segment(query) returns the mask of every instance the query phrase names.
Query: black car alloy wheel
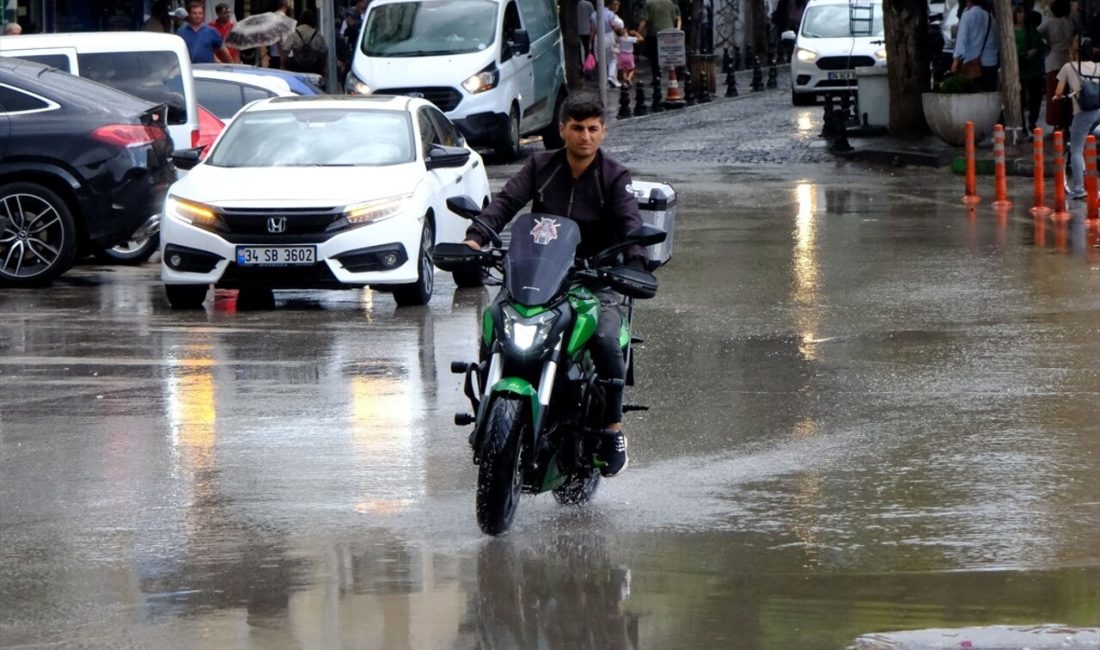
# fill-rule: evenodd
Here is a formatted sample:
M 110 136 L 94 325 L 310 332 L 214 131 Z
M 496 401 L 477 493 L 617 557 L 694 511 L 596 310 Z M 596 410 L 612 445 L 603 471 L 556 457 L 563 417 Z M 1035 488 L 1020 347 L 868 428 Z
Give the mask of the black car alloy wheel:
M 76 231 L 72 215 L 64 201 L 52 190 L 34 183 L 17 182 L 0 186 L 0 282 L 14 286 L 32 286 L 47 283 L 70 268 L 75 257 Z

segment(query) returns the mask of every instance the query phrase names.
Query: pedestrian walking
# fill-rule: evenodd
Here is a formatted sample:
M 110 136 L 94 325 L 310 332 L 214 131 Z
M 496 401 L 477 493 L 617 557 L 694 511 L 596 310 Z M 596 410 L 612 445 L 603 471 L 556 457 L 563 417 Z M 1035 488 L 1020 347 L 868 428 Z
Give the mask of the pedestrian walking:
M 624 28 L 617 35 L 618 46 L 617 65 L 621 83 L 629 88 L 633 86 L 636 66 L 634 52 L 636 44 L 644 41 L 636 30 L 628 30 Z
M 232 60 L 228 50 L 225 46 L 221 35 L 216 30 L 205 23 L 205 10 L 203 0 L 190 0 L 187 10 L 188 14 L 187 23 L 178 30 L 178 35 L 182 37 L 187 45 L 192 63 L 212 63 L 216 60 L 228 63 Z
M 286 69 L 289 53 L 285 41 L 280 40 L 268 47 L 266 67 Z M 290 5 L 289 0 L 276 0 L 273 12 L 281 14 L 290 18 Z
M 227 4 L 222 3 L 215 6 L 216 15 L 216 19 L 208 24 L 219 33 L 224 41 L 226 37 L 236 24 L 232 17 L 232 11 Z M 227 47 L 233 63 L 240 63 L 240 51 L 234 48 Z
M 316 28 L 314 13 L 310 10 L 305 10 L 301 15 L 297 26 L 287 39 L 288 53 L 287 69 L 324 75 L 327 61 L 328 48 L 324 38 Z
M 1100 65 L 1085 58 L 1091 54 L 1091 42 L 1086 41 L 1086 48 L 1081 48 L 1079 39 L 1075 38 L 1071 45 L 1071 61 L 1067 62 L 1057 73 L 1058 84 L 1055 91 L 1055 98 L 1070 96 L 1073 114 L 1070 129 L 1072 188 L 1067 188 L 1067 198 L 1080 200 L 1086 197 L 1083 181 L 1084 177 L 1084 159 L 1083 152 L 1086 138 L 1100 118 L 1100 107 L 1088 109 L 1082 108 L 1078 95 L 1085 79 L 1100 76 Z M 1067 87 L 1071 92 L 1067 93 Z
M 1074 22 L 1070 17 L 1070 0 L 1054 0 L 1050 6 L 1051 16 L 1038 27 L 1039 35 L 1046 40 L 1047 52 L 1044 63 L 1047 104 L 1046 109 L 1046 122 L 1057 130 L 1068 131 L 1072 115 L 1071 107 L 1065 102 L 1056 100 L 1057 76 L 1062 67 L 1070 60 L 1070 48 L 1076 29 Z
M 576 10 L 576 24 L 578 37 L 581 43 L 580 61 L 582 69 L 584 61 L 592 51 L 591 36 L 592 38 L 591 18 L 595 11 L 594 7 L 589 0 L 578 0 Z
M 999 51 L 998 30 L 991 13 L 986 4 L 986 0 L 968 0 L 967 5 L 960 19 L 951 70 L 973 80 L 982 91 L 996 92 L 998 83 Z
M 667 29 L 680 29 L 682 24 L 679 6 L 670 0 L 648 0 L 642 11 L 641 17 L 637 31 L 644 39 L 645 53 L 650 62 L 654 78 L 659 77 L 660 71 L 657 54 L 657 33 Z
M 618 20 L 621 30 L 623 22 L 617 15 L 620 5 L 620 0 L 609 0 L 603 9 L 602 19 L 598 18 L 595 11 L 591 14 L 590 23 L 591 32 L 590 36 L 592 51 L 596 52 L 597 63 L 606 67 L 608 82 L 613 86 L 618 86 L 616 54 L 617 50 L 615 21 Z M 598 51 L 598 29 L 602 29 L 605 39 L 603 52 Z

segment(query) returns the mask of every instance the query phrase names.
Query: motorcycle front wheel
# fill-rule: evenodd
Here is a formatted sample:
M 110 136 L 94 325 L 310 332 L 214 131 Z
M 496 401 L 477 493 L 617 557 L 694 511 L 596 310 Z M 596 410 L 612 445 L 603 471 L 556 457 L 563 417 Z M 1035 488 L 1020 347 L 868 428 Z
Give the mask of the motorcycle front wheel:
M 495 397 L 489 406 L 485 441 L 478 472 L 478 485 L 476 499 L 476 513 L 479 526 L 485 534 L 496 536 L 505 532 L 510 528 L 518 506 L 522 488 L 522 475 L 520 469 L 520 442 L 530 423 L 528 412 L 520 400 L 506 397 Z

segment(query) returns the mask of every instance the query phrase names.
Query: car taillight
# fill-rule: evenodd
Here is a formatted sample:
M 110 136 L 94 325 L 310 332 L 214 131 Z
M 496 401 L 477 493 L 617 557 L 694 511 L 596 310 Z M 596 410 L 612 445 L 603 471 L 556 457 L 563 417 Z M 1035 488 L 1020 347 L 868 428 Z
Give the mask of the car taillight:
M 191 132 L 191 148 L 197 148 L 200 143 L 200 129 L 193 129 Z
M 112 145 L 122 147 L 135 147 L 149 144 L 165 138 L 165 133 L 163 129 L 141 125 L 120 124 L 102 126 L 92 131 L 91 136 L 99 141 Z

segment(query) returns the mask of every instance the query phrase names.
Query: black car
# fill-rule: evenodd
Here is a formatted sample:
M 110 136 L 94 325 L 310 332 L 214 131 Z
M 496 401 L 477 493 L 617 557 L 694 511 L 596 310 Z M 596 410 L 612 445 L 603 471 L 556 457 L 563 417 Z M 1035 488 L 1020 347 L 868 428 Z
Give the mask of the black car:
M 121 244 L 151 216 L 161 212 L 168 186 L 175 180 L 176 171 L 171 161 L 172 144 L 164 126 L 167 109 L 95 82 L 38 63 L 0 56 L 0 286 L 32 286 L 47 283 L 69 269 L 78 253 Z

